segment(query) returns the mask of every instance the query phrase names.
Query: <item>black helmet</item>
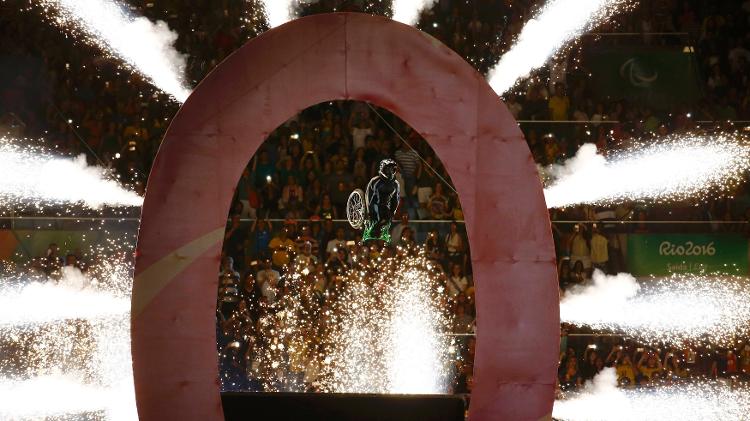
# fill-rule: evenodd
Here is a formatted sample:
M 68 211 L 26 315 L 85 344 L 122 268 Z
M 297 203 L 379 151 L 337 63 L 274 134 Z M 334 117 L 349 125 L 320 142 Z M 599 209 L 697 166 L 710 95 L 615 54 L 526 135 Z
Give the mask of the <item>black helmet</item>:
M 392 159 L 385 159 L 380 162 L 378 172 L 380 176 L 390 180 L 394 180 L 396 172 L 398 168 L 397 163 Z

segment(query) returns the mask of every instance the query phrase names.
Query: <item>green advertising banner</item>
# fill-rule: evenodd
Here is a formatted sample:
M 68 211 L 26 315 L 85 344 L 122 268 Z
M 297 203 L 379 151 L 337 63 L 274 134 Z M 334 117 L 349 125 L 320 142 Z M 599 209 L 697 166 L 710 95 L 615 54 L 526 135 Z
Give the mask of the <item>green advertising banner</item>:
M 630 234 L 628 238 L 627 263 L 629 271 L 635 276 L 664 276 L 674 273 L 711 273 L 748 274 L 748 239 L 740 235 L 730 234 L 703 235 L 699 234 Z
M 625 48 L 613 48 L 595 50 L 588 57 L 589 68 L 596 77 L 592 79 L 594 93 L 601 101 L 616 100 L 625 100 L 652 108 L 666 110 L 678 105 L 686 105 L 695 104 L 701 96 L 700 84 L 693 54 L 673 49 Z

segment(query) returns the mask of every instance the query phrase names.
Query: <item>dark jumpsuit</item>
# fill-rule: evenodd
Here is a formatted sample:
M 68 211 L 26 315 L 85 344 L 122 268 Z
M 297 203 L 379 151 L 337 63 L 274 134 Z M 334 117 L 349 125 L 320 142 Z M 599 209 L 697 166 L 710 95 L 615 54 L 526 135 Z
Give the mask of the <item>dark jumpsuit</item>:
M 365 225 L 363 236 L 363 241 L 371 239 L 380 239 L 390 243 L 390 224 L 397 210 L 399 202 L 400 188 L 399 183 L 395 179 L 391 180 L 380 176 L 375 176 L 368 184 L 366 193 L 368 204 L 368 220 Z

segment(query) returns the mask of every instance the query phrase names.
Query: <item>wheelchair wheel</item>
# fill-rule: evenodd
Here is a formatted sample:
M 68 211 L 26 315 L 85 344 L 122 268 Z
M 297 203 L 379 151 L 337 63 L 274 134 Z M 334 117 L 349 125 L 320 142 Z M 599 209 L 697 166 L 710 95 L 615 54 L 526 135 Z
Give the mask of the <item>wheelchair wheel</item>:
M 347 218 L 351 226 L 356 229 L 360 229 L 363 227 L 366 216 L 366 210 L 364 192 L 360 189 L 355 189 L 350 195 L 347 202 L 346 210 Z

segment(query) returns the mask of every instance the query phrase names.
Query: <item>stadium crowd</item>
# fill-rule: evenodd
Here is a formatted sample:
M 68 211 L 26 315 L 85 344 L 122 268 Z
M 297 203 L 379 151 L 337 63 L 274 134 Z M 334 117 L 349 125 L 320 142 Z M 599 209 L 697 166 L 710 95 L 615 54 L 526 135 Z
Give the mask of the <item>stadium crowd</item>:
M 237 304 L 275 295 L 287 264 L 301 260 L 309 262 L 323 289 L 336 284 L 337 271 L 350 265 L 352 256 L 363 252 L 354 241 L 357 234 L 344 223 L 346 199 L 353 188 L 363 188 L 380 158 L 395 157 L 401 168 L 401 222 L 392 229 L 398 245 L 420 244 L 442 267 L 458 332 L 470 332 L 473 316 L 471 271 L 460 203 L 439 160 L 421 137 L 387 112 L 356 103 L 334 102 L 311 107 L 277 130 L 250 163 L 239 182 L 226 235 L 220 299 Z M 545 166 L 571 157 L 583 143 L 594 142 L 602 151 L 613 152 L 630 144 L 631 140 L 689 131 L 740 128 L 726 121 L 750 119 L 750 1 L 718 2 L 711 0 L 655 0 L 638 6 L 597 30 L 640 33 L 630 38 L 588 37 L 505 97 L 509 110 L 519 119 L 536 162 Z M 50 19 L 40 6 L 19 0 L 0 4 L 0 69 L 0 130 L 14 137 L 43 138 L 43 144 L 67 154 L 86 154 L 90 162 L 106 165 L 141 192 L 160 141 L 178 106 L 96 48 L 70 37 L 43 21 Z M 592 91 L 586 49 L 596 42 L 632 43 L 649 48 L 694 48 L 702 101 L 666 109 L 640 106 L 626 100 L 597 98 Z M 642 232 L 652 230 L 646 220 L 667 219 L 747 221 L 744 201 L 737 199 L 641 208 L 625 205 L 610 209 L 578 207 L 552 212 L 553 219 L 603 221 L 600 225 L 554 225 L 562 285 L 584 282 L 596 266 L 612 273 L 624 269 L 617 229 L 605 226 L 610 219 L 634 219 L 645 223 L 627 229 Z M 201 0 L 185 3 L 169 0 L 157 2 L 129 2 L 136 12 L 165 21 L 178 35 L 176 47 L 188 56 L 186 72 L 191 83 L 199 81 L 226 56 L 268 27 L 258 1 Z M 421 16 L 419 27 L 445 43 L 485 73 L 509 47 L 539 1 L 528 0 L 439 1 Z M 651 354 L 637 345 L 600 342 L 595 348 L 563 345 L 560 384 L 578 384 L 606 365 L 615 365 L 624 383 L 641 383 L 661 373 L 699 372 L 709 374 L 748 372 L 750 356 L 746 347 L 703 358 L 701 352 L 688 353 L 664 348 Z M 323 0 L 301 6 L 300 15 L 336 10 L 388 14 L 390 2 Z M 466 358 L 454 390 L 470 391 L 470 358 Z M 221 315 L 220 335 L 231 331 L 233 312 Z M 365 252 L 374 255 L 390 252 L 375 246 Z M 470 339 L 462 351 L 469 356 L 474 350 Z M 656 33 L 687 33 L 673 36 L 649 35 Z M 734 196 L 747 197 L 744 189 Z

